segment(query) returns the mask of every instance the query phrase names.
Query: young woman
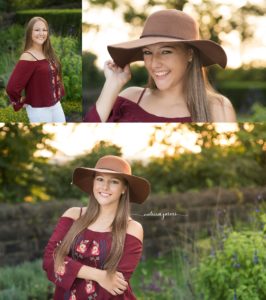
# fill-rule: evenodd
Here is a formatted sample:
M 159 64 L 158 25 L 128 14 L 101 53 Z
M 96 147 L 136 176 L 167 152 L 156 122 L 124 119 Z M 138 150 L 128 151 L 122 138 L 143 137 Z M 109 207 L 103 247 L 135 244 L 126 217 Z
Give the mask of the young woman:
M 94 168 L 76 168 L 73 175 L 73 183 L 90 195 L 88 207 L 79 208 L 73 207 L 67 210 L 60 219 L 45 249 L 43 267 L 48 277 L 56 286 L 54 298 L 58 300 L 67 299 L 74 299 L 78 300 L 89 299 L 107 300 L 112 299 L 136 299 L 131 289 L 129 280 L 140 259 L 142 250 L 143 232 L 142 226 L 130 217 L 130 202 L 143 203 L 150 193 L 150 184 L 146 179 L 132 175 L 130 165 L 123 159 L 116 156 L 109 155 L 100 158 Z
M 30 122 L 65 122 L 65 116 L 60 101 L 64 94 L 64 89 L 62 79 L 61 64 L 53 49 L 50 41 L 48 25 L 45 19 L 38 17 L 33 17 L 29 22 L 26 29 L 26 34 L 24 50 L 10 77 L 6 90 L 15 111 L 25 107 Z M 25 90 L 25 96 L 22 96 L 22 90 Z
M 199 39 L 199 32 L 196 22 L 184 12 L 176 10 L 164 10 L 154 13 L 147 19 L 141 37 L 137 40 L 129 42 L 108 46 L 108 50 L 113 60 L 105 62 L 104 71 L 106 80 L 100 96 L 96 103 L 86 115 L 84 121 L 93 122 L 196 122 L 236 122 L 235 112 L 229 100 L 225 97 L 215 92 L 208 82 L 205 74 L 204 67 L 214 64 L 218 64 L 222 67 L 226 66 L 227 58 L 223 48 L 219 45 L 212 41 Z M 149 82 L 147 88 L 131 87 L 126 89 L 120 93 L 121 88 L 131 79 L 129 63 L 143 59 L 149 75 Z

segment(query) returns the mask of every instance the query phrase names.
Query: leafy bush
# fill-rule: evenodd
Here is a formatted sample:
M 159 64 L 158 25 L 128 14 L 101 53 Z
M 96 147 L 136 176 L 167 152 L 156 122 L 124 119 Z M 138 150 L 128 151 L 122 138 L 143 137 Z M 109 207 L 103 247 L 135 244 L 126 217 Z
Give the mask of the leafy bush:
M 81 122 L 82 120 L 82 106 L 81 101 L 62 101 L 62 105 L 64 112 L 66 116 L 66 122 Z
M 15 267 L 2 267 L 0 270 L 0 300 L 7 300 L 5 299 L 14 300 L 29 300 L 27 299 L 44 300 L 51 299 L 53 289 L 53 285 L 47 280 L 43 271 L 41 267 L 41 261 L 39 260 L 31 263 L 27 262 Z
M 51 40 L 57 54 L 61 60 L 63 73 L 63 80 L 66 92 L 65 99 L 73 101 L 75 99 L 81 102 L 82 84 L 82 59 L 81 52 L 79 46 L 79 42 L 77 38 L 68 37 L 52 36 Z
M 0 108 L 0 122 L 6 122 L 4 123 L 13 122 L 21 122 L 28 123 L 29 121 L 25 109 L 21 109 L 20 111 L 16 112 L 14 111 L 12 106 L 10 105 L 4 108 Z
M 233 300 L 231 299 L 244 300 L 261 300 L 266 299 L 266 276 L 264 267 L 266 258 L 265 251 L 266 243 L 265 239 L 266 227 L 266 215 L 261 215 L 261 221 L 264 225 L 263 230 L 258 232 L 248 230 L 239 232 L 233 231 L 225 236 L 219 248 L 212 251 L 212 255 L 204 258 L 195 270 L 195 280 L 197 293 L 202 297 L 199 299 Z

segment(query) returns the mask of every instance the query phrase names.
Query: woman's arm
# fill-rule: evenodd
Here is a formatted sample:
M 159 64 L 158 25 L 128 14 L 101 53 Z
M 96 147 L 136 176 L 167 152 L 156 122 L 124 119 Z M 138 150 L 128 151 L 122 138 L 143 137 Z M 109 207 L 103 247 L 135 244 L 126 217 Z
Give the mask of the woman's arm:
M 25 101 L 25 97 L 21 95 L 23 90 L 28 82 L 33 73 L 35 69 L 35 65 L 29 62 L 36 60 L 28 53 L 23 53 L 21 56 L 12 73 L 7 84 L 6 91 L 14 108 L 15 111 L 17 111 L 23 107 L 23 102 Z
M 131 76 L 129 65 L 126 65 L 123 69 L 119 67 L 112 61 L 107 61 L 104 66 L 104 72 L 106 79 L 105 83 L 101 92 L 100 96 L 96 102 L 96 108 L 102 122 L 106 122 L 110 114 L 117 97 L 120 91 L 125 84 L 130 80 Z
M 116 272 L 112 274 L 108 274 L 106 270 L 102 270 L 83 265 L 79 271 L 77 275 L 78 278 L 89 280 L 92 280 L 96 282 L 106 290 L 113 295 L 122 294 L 127 288 L 128 284 L 125 280 L 122 273 L 118 272 Z
M 143 229 L 141 224 L 131 219 L 128 223 L 127 234 L 124 249 L 123 255 L 118 265 L 118 266 L 117 270 L 123 274 L 124 278 L 128 281 L 130 280 L 131 276 L 138 264 L 141 257 L 143 244 L 142 246 L 143 236 Z

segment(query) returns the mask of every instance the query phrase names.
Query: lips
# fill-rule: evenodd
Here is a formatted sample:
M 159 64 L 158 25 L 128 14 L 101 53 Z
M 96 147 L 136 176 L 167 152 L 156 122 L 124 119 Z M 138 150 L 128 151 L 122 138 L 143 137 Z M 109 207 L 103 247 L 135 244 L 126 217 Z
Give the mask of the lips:
M 103 197 L 108 197 L 112 195 L 109 193 L 103 192 L 99 192 L 99 194 Z
M 160 79 L 162 79 L 166 77 L 170 72 L 171 71 L 154 71 L 153 73 L 155 78 Z

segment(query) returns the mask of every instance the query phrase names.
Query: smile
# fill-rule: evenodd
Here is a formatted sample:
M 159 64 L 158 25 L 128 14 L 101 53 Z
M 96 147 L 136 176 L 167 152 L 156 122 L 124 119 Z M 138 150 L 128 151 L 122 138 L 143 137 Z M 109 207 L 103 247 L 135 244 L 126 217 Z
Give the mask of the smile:
M 100 195 L 104 197 L 108 197 L 112 195 L 110 193 L 100 192 L 99 193 Z
M 162 71 L 158 72 L 154 72 L 154 75 L 158 78 L 162 78 L 166 76 L 171 72 L 169 71 Z

